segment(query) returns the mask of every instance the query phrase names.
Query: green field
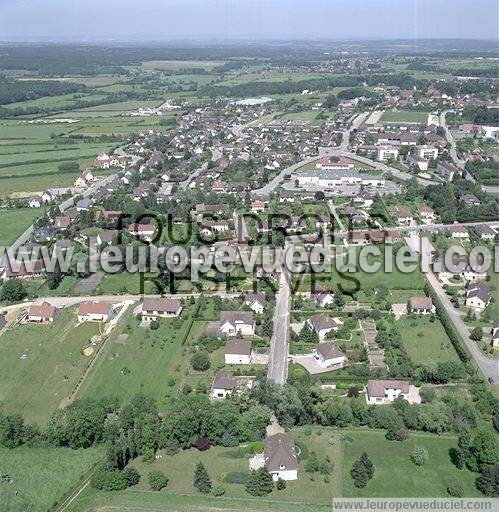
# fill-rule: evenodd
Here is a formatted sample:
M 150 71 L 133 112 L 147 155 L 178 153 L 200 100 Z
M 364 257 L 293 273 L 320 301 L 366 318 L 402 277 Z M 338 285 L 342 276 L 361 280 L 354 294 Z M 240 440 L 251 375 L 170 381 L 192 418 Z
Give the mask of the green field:
M 139 470 L 142 476 L 140 483 L 126 492 L 112 493 L 102 493 L 89 488 L 76 499 L 67 511 L 71 512 L 86 512 L 92 510 L 126 510 L 130 512 L 205 512 L 213 510 L 228 511 L 245 510 L 251 512 L 325 512 L 330 509 L 330 498 L 339 496 L 366 497 L 447 497 L 446 484 L 450 478 L 458 479 L 464 488 L 466 497 L 477 497 L 478 493 L 474 486 L 475 475 L 467 470 L 458 470 L 450 461 L 449 450 L 457 445 L 457 436 L 439 436 L 413 432 L 405 442 L 387 441 L 383 431 L 356 429 L 343 430 L 315 427 L 311 435 L 306 435 L 301 427 L 290 431 L 301 451 L 297 481 L 287 482 L 286 490 L 280 491 L 275 490 L 264 498 L 254 498 L 245 492 L 244 485 L 224 482 L 224 475 L 232 471 L 248 472 L 248 461 L 245 448 L 231 448 L 213 447 L 204 452 L 191 449 L 170 457 L 160 450 L 160 457 L 151 464 L 145 464 L 138 459 L 129 464 Z M 202 461 L 209 473 L 213 483 L 220 483 L 225 489 L 225 495 L 219 498 L 201 496 L 193 487 L 192 476 L 197 461 Z M 351 464 L 365 451 L 374 463 L 375 473 L 373 478 L 364 489 L 356 489 L 350 475 Z M 319 475 L 311 475 L 305 471 L 306 459 L 313 450 L 321 457 L 327 455 L 333 463 L 334 468 L 328 483 Z M 158 494 L 148 490 L 147 473 L 156 469 L 163 471 L 169 478 L 168 486 Z M 410 459 L 410 453 L 419 445 L 425 446 L 429 453 L 429 460 L 423 467 L 416 467 Z
M 452 436 L 439 436 L 420 434 L 411 434 L 408 439 L 402 442 L 385 440 L 384 432 L 368 431 L 364 432 L 350 432 L 346 435 L 352 440 L 352 444 L 346 444 L 344 450 L 343 483 L 343 496 L 373 497 L 429 497 L 447 497 L 445 481 L 451 478 L 456 478 L 463 486 L 466 497 L 478 496 L 478 492 L 475 488 L 474 483 L 475 475 L 468 470 L 459 470 L 452 464 L 449 454 L 449 448 L 457 446 L 457 438 Z M 375 474 L 364 489 L 357 489 L 353 484 L 350 473 L 353 462 L 358 459 L 362 452 L 366 452 L 374 464 Z M 418 468 L 410 459 L 410 455 L 414 448 L 419 445 L 426 446 L 430 458 L 424 466 Z
M 114 330 L 99 357 L 98 362 L 79 392 L 79 396 L 91 396 L 97 398 L 112 394 L 124 401 L 129 400 L 139 392 L 148 393 L 158 400 L 160 407 L 167 397 L 178 389 L 183 375 L 180 370 L 188 359 L 181 345 L 189 327 L 189 311 L 185 309 L 180 319 L 162 319 L 158 330 L 140 327 L 138 319 L 129 311 Z M 172 386 L 168 385 L 169 378 L 174 378 L 176 383 Z
M 25 208 L 19 209 L 0 210 L 0 246 L 9 246 L 32 224 L 33 220 L 41 215 L 41 210 L 32 208 Z
M 62 448 L 32 448 L 21 447 L 14 449 L 0 448 L 0 468 L 2 475 L 8 475 L 14 483 L 0 482 L 0 511 L 5 512 L 45 512 L 53 509 L 59 503 L 80 483 L 82 479 L 103 456 L 103 451 L 99 448 L 91 448 L 83 450 L 74 450 Z
M 379 271 L 373 273 L 362 271 L 357 265 L 357 270 L 353 272 L 346 271 L 341 265 L 341 261 L 345 266 L 349 260 L 349 256 L 344 256 L 341 260 L 337 257 L 338 262 L 333 263 L 331 272 L 323 275 L 319 274 L 317 277 L 323 285 L 332 289 L 337 288 L 341 285 L 345 293 L 354 293 L 360 290 L 371 290 L 382 285 L 390 289 L 418 289 L 422 290 L 424 285 L 424 279 L 419 267 L 411 272 L 406 273 L 399 270 L 393 262 L 393 268 L 391 272 L 384 272 L 383 246 L 377 246 L 381 252 L 381 256 L 369 256 L 368 263 L 372 265 L 377 262 L 382 263 Z M 310 290 L 310 274 L 300 275 L 300 279 L 299 290 Z M 351 260 L 353 264 L 359 257 L 354 258 L 354 254 L 359 254 L 359 249 L 356 249 Z
M 431 316 L 423 315 L 418 315 L 417 318 L 402 317 L 398 322 L 398 326 L 400 330 L 402 338 L 402 342 L 407 351 L 410 358 L 415 364 L 433 363 L 447 361 L 452 361 L 459 362 L 459 358 L 442 325 L 436 317 L 432 323 L 430 320 Z
M 67 397 L 90 361 L 81 351 L 89 344 L 91 337 L 99 332 L 99 324 L 87 322 L 77 326 L 75 316 L 72 310 L 61 311 L 59 317 L 53 325 L 20 325 L 6 330 L 0 336 L 0 401 L 7 411 L 20 413 L 30 422 L 44 423 L 50 415 L 59 405 L 62 399 Z
M 408 111 L 401 110 L 399 111 L 387 111 L 382 114 L 380 121 L 385 123 L 389 122 L 394 123 L 417 123 L 426 124 L 428 116 L 428 112 Z

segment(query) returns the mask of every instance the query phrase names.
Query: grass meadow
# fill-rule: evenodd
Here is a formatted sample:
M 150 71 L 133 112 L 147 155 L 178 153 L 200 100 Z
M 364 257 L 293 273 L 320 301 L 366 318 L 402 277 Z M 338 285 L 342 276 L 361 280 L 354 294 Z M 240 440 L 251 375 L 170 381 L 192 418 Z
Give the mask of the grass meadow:
M 99 448 L 92 448 L 81 450 L 74 450 L 63 448 L 34 448 L 20 447 L 15 449 L 0 448 L 0 463 L 2 475 L 8 475 L 13 484 L 0 480 L 0 511 L 5 512 L 45 512 L 49 510 L 54 510 L 57 504 L 61 503 L 68 493 L 80 483 L 84 477 L 103 456 L 103 451 Z
M 5 330 L 0 336 L 0 401 L 6 411 L 21 413 L 27 421 L 43 424 L 64 398 L 69 394 L 88 364 L 89 359 L 81 352 L 89 343 L 91 337 L 99 332 L 99 324 L 87 322 L 78 326 L 72 309 L 63 310 L 53 325 L 22 324 Z

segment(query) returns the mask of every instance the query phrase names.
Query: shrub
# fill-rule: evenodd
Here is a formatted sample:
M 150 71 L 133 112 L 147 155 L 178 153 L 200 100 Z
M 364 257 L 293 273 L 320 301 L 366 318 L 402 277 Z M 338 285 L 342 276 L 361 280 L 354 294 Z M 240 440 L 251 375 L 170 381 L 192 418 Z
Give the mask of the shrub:
M 411 454 L 411 461 L 418 466 L 423 466 L 429 458 L 429 455 L 427 450 L 426 447 L 422 446 L 417 446 Z
M 209 357 L 207 353 L 203 351 L 199 351 L 194 354 L 191 359 L 191 365 L 194 370 L 199 371 L 205 371 L 210 368 L 211 364 Z
M 135 468 L 131 467 L 130 468 L 126 468 L 123 472 L 123 477 L 127 488 L 138 484 L 140 480 L 140 474 Z
M 159 491 L 163 488 L 167 486 L 169 479 L 164 473 L 160 471 L 155 470 L 148 473 L 148 477 L 149 485 L 151 489 L 155 491 Z
M 286 487 L 286 481 L 280 478 L 277 481 L 276 486 L 277 490 L 284 490 Z
M 222 485 L 218 484 L 213 487 L 211 492 L 213 496 L 221 496 L 225 494 L 225 489 Z
M 204 451 L 208 450 L 211 446 L 210 440 L 208 438 L 204 437 L 199 437 L 195 444 L 196 448 L 200 451 Z
M 453 479 L 448 480 L 446 484 L 446 488 L 449 495 L 453 497 L 464 497 L 465 493 L 464 489 L 462 485 L 456 478 L 451 478 Z
M 238 446 L 239 443 L 239 439 L 235 435 L 231 434 L 228 432 L 224 432 L 221 439 L 221 444 L 225 447 L 234 447 Z
M 111 470 L 107 469 L 102 469 L 94 473 L 91 478 L 91 486 L 97 489 L 107 491 L 112 491 L 123 490 L 127 487 L 125 480 L 123 472 L 116 469 Z

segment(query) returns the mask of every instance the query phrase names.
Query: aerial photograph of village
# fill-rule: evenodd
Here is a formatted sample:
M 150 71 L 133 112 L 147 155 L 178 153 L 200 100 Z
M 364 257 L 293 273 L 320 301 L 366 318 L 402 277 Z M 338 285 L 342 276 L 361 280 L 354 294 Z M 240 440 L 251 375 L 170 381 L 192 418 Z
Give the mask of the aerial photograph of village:
M 499 472 L 499 1 L 489 0 L 0 0 L 0 512 L 323 512 L 345 509 L 373 511 L 432 510 L 492 510 L 498 506 Z

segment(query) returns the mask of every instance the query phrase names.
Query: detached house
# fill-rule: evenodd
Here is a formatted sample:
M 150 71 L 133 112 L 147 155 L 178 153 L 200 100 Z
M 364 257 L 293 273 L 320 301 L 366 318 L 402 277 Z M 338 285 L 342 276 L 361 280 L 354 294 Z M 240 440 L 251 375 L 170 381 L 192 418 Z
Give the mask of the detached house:
M 315 285 L 315 289 L 312 294 L 313 300 L 321 307 L 326 307 L 334 302 L 334 298 L 333 294 L 325 289 L 320 285 Z
M 419 210 L 419 215 L 423 220 L 430 221 L 435 219 L 436 217 L 434 210 L 431 207 L 427 206 L 421 206 Z
M 409 393 L 409 384 L 407 381 L 387 380 L 369 380 L 366 387 L 366 401 L 370 404 L 383 404 L 392 402 L 400 396 L 405 399 L 408 399 Z
M 274 481 L 281 479 L 286 481 L 293 480 L 297 480 L 298 476 L 298 465 L 294 441 L 290 436 L 284 433 L 279 433 L 265 438 L 264 443 L 264 455 L 265 465 L 268 471 L 271 475 Z
M 248 293 L 244 295 L 244 303 L 252 309 L 256 314 L 261 314 L 265 311 L 266 307 L 266 299 L 264 293 Z
M 146 224 L 134 223 L 129 226 L 129 233 L 135 236 L 139 236 L 143 238 L 143 239 L 147 241 L 151 241 L 156 230 L 155 226 L 151 224 Z
M 473 284 L 468 288 L 466 296 L 465 305 L 472 308 L 480 311 L 485 309 L 489 305 L 491 298 L 491 294 L 489 286 L 483 282 L 478 282 Z
M 419 297 L 412 297 L 409 302 L 410 302 L 410 312 L 413 314 L 435 314 L 435 305 L 434 307 L 431 297 L 421 296 Z
M 408 224 L 412 222 L 413 220 L 413 215 L 410 211 L 406 209 L 401 209 L 403 210 L 398 210 L 393 213 L 393 216 L 396 220 L 398 225 Z
M 232 337 L 237 335 L 250 336 L 254 334 L 253 321 L 253 312 L 241 311 L 222 311 L 220 314 L 219 330 L 221 334 L 225 334 Z
M 231 393 L 237 388 L 239 384 L 239 380 L 234 376 L 232 372 L 226 371 L 220 371 L 215 374 L 212 385 L 212 398 L 224 398 Z
M 468 239 L 469 235 L 468 231 L 465 226 L 459 225 L 454 225 L 449 228 L 449 232 L 452 238 L 463 239 Z
M 318 334 L 320 338 L 323 338 L 332 330 L 336 331 L 342 323 L 338 318 L 332 318 L 325 314 L 319 314 L 311 317 L 306 321 L 307 325 L 312 329 Z
M 182 310 L 182 306 L 180 300 L 176 298 L 149 298 L 145 297 L 143 302 L 141 315 L 144 322 L 149 322 L 158 318 L 163 318 L 179 316 Z
M 113 309 L 111 305 L 107 303 L 98 301 L 89 301 L 81 304 L 78 309 L 77 316 L 79 322 L 90 321 L 102 321 L 106 322 L 111 318 Z
M 225 364 L 250 364 L 251 360 L 252 348 L 251 342 L 241 339 L 231 339 L 226 342 L 225 348 L 224 352 Z
M 39 305 L 34 305 L 30 306 L 27 316 L 27 322 L 38 323 L 53 323 L 56 319 L 58 315 L 58 309 L 53 306 L 45 301 Z
M 482 240 L 490 241 L 494 241 L 494 240 L 496 236 L 496 232 L 488 225 L 485 224 L 481 225 L 475 226 L 475 230 Z
M 314 358 L 318 361 L 319 365 L 325 368 L 331 368 L 335 369 L 343 367 L 346 361 L 346 356 L 334 343 L 330 342 L 323 342 L 316 345 L 314 352 Z

